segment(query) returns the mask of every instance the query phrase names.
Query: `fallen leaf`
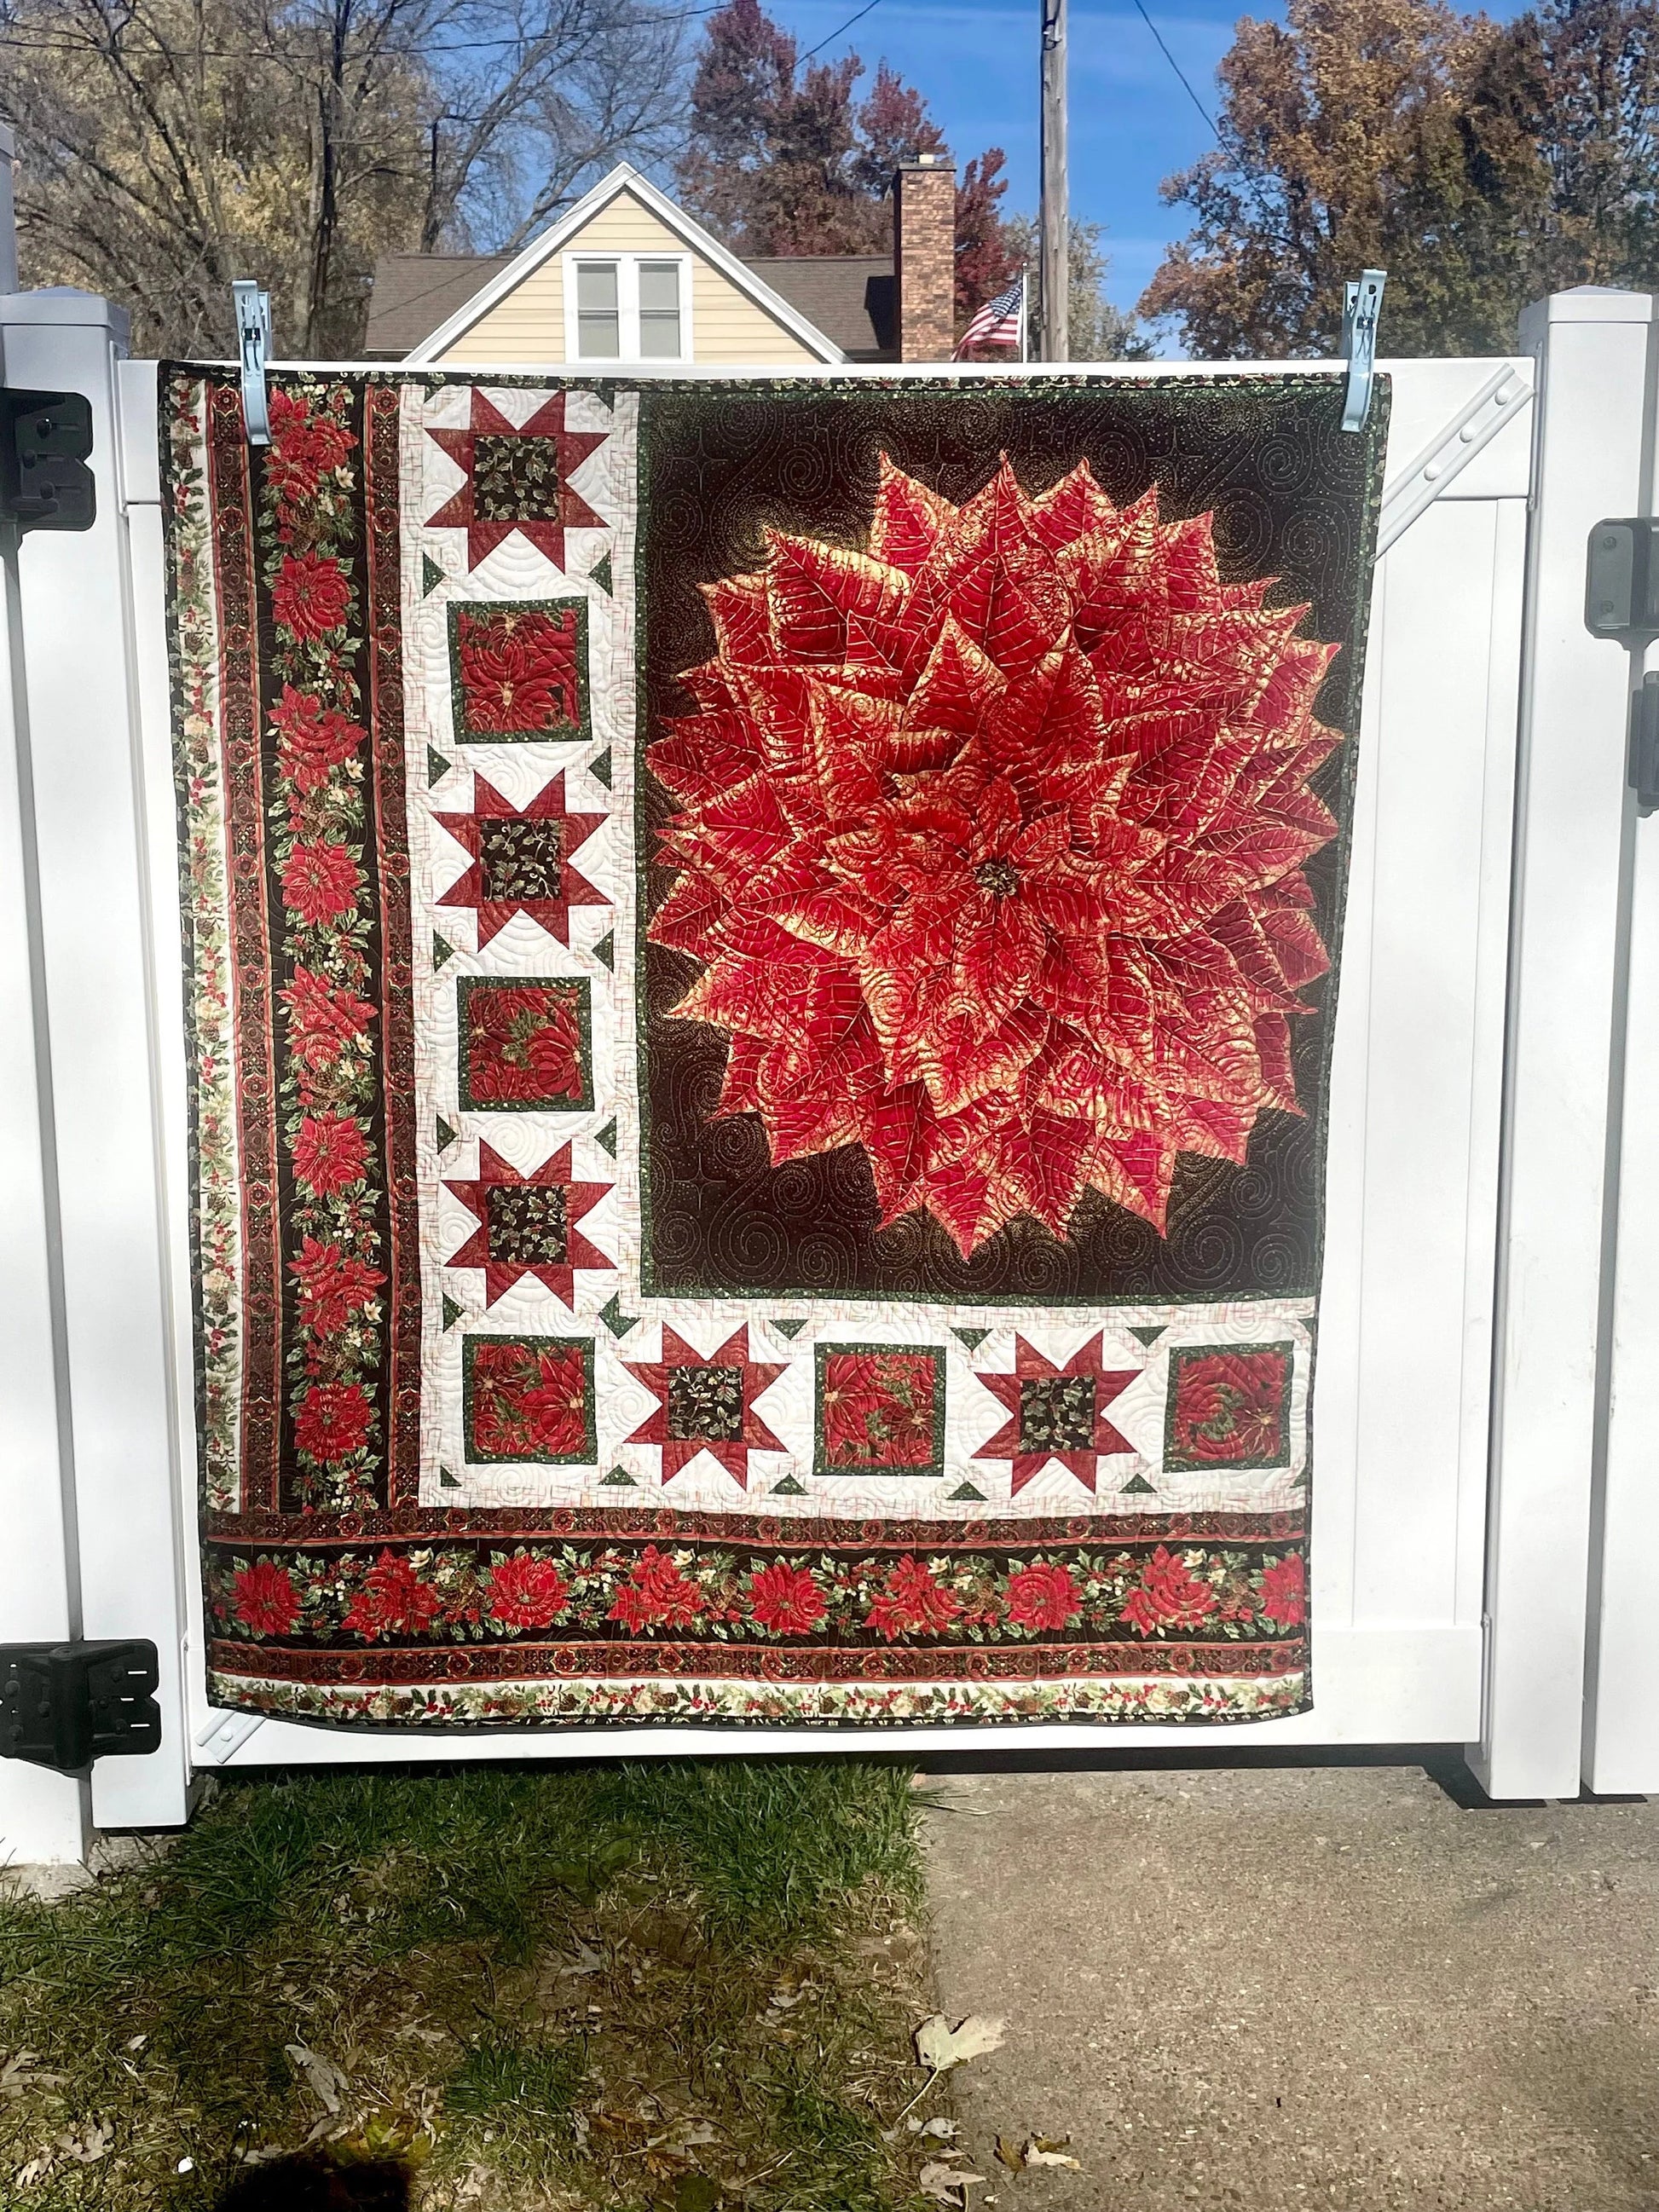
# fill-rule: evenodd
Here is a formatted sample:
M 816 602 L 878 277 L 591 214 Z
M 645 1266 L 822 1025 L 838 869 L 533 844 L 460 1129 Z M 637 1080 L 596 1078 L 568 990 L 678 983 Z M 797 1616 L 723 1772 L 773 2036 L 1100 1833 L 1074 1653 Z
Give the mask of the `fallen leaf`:
M 1056 2139 L 1032 2137 L 1024 2144 L 1024 2162 L 1028 2167 L 1048 2166 L 1081 2171 L 1080 2161 L 1076 2158 L 1064 2154 L 1063 2146 L 1071 2140 L 1068 2136 Z
M 936 2014 L 923 2021 L 913 2033 L 919 2062 L 938 2073 L 1002 2046 L 1006 2023 L 1002 2019 L 969 2014 L 952 2029 L 943 2014 Z
M 928 2136 L 944 2138 L 954 2136 L 957 2131 L 957 2124 L 955 2120 L 941 2116 L 937 2116 L 917 2124 L 917 2132 Z
M 58 2138 L 56 2148 L 66 2157 L 76 2163 L 88 2164 L 97 2162 L 107 2154 L 113 2139 L 112 2124 L 90 2120 L 80 2132 L 70 2131 Z
M 16 2098 L 35 2089 L 61 2086 L 67 2078 L 64 2075 L 39 2070 L 38 2055 L 27 2049 L 20 2049 L 0 2069 L 0 2095 Z
M 337 2067 L 300 2042 L 285 2045 L 285 2054 L 303 2075 L 309 2087 L 331 2116 L 340 2112 L 344 2094 L 349 2086 L 345 2076 Z
M 14 2179 L 15 2185 L 21 2189 L 30 2187 L 47 2175 L 53 2163 L 52 2154 L 49 2150 L 36 2154 L 15 2173 Z
M 1024 2169 L 1026 2163 L 1024 2154 L 1017 2142 L 1005 2135 L 999 2135 L 996 2141 L 996 2155 L 999 2160 L 1012 2172 L 1018 2172 Z
M 974 2172 L 964 2172 L 941 2162 L 931 2161 L 923 2166 L 918 2178 L 918 2189 L 940 2203 L 959 2208 L 966 2203 L 966 2190 L 969 2185 L 985 2183 L 987 2178 Z
M 579 1955 L 576 1960 L 565 1964 L 559 1968 L 556 1978 L 560 1980 L 586 1976 L 602 1970 L 604 1964 L 603 1954 L 585 1943 L 579 1943 Z

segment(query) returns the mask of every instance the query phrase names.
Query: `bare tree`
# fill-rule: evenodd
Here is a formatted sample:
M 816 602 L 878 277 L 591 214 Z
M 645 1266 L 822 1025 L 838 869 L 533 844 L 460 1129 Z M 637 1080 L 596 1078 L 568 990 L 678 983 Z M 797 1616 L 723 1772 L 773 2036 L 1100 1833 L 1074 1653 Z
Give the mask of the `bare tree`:
M 0 110 L 16 124 L 22 165 L 17 203 L 27 280 L 82 283 L 129 302 L 141 345 L 173 352 L 225 351 L 233 337 L 228 289 L 233 276 L 258 276 L 270 287 L 281 348 L 316 358 L 348 355 L 360 345 L 370 271 L 379 252 L 443 246 L 514 246 L 601 168 L 623 155 L 649 162 L 666 151 L 677 125 L 687 0 L 0 0 Z

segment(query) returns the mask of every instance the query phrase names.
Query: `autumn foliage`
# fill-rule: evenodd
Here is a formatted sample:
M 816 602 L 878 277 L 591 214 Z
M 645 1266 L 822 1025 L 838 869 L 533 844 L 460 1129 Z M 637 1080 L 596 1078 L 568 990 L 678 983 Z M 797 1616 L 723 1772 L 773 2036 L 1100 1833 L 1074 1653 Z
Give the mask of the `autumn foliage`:
M 854 97 L 865 65 L 855 53 L 835 62 L 798 61 L 796 40 L 765 15 L 757 0 L 732 0 L 709 20 L 693 84 L 689 139 L 677 173 L 684 203 L 738 251 L 751 257 L 878 253 L 891 250 L 890 181 L 899 161 L 915 154 L 948 150 L 922 95 L 882 62 L 862 102 Z M 958 319 L 1006 284 L 1019 262 L 1018 245 L 1006 234 L 1000 209 L 1006 189 L 1002 149 L 992 149 L 969 161 L 959 177 L 957 198 Z
M 1504 25 L 1432 0 L 1289 0 L 1285 23 L 1244 18 L 1221 65 L 1218 146 L 1164 185 L 1164 198 L 1194 210 L 1194 230 L 1170 252 L 1139 304 L 1143 315 L 1174 319 L 1190 351 L 1209 358 L 1291 356 L 1326 349 L 1340 330 L 1343 283 L 1367 264 L 1389 270 L 1384 313 L 1388 350 L 1400 354 L 1510 351 L 1520 308 L 1551 291 L 1590 282 L 1646 289 L 1659 283 L 1659 12 L 1646 0 L 1552 0 Z

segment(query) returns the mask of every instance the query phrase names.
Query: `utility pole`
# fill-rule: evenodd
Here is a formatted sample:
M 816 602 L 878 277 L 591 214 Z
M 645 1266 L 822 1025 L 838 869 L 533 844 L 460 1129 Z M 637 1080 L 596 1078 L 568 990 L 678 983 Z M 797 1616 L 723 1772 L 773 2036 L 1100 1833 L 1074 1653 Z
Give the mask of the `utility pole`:
M 1042 11 L 1041 90 L 1041 187 L 1039 277 L 1042 358 L 1052 362 L 1069 360 L 1068 296 L 1069 293 L 1066 126 L 1066 0 L 1038 0 Z

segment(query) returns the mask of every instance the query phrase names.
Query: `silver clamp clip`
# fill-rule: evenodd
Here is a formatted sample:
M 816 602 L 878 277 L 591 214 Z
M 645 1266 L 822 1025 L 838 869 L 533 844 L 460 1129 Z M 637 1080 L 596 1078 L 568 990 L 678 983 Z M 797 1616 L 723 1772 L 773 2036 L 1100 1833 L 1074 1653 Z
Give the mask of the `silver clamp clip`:
M 272 347 L 272 329 L 269 295 L 254 280 L 235 280 L 232 287 L 236 325 L 246 431 L 250 446 L 268 446 L 270 437 L 266 372 Z
M 1370 405 L 1378 326 L 1386 271 L 1367 268 L 1358 282 L 1346 284 L 1342 349 L 1347 366 L 1347 377 L 1341 428 L 1346 432 L 1359 432 L 1365 425 Z

